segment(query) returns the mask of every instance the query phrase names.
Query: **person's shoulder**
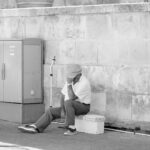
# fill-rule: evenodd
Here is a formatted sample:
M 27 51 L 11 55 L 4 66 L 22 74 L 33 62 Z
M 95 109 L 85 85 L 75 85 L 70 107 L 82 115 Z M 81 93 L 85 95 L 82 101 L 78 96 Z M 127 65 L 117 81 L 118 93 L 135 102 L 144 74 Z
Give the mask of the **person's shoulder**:
M 88 80 L 88 78 L 83 74 L 80 76 L 84 79 Z
M 81 78 L 82 81 L 85 82 L 89 83 L 89 82 L 88 78 L 84 75 L 82 75 Z

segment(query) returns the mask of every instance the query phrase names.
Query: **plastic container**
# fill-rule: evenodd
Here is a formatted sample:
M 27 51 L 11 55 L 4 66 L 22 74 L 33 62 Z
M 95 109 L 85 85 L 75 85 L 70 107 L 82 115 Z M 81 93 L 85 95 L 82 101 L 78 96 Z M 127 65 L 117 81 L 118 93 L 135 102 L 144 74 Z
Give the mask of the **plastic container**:
M 82 132 L 93 134 L 100 134 L 104 133 L 104 125 L 105 117 L 100 115 L 88 114 L 86 115 L 82 115 L 75 118 L 75 124 L 77 131 Z

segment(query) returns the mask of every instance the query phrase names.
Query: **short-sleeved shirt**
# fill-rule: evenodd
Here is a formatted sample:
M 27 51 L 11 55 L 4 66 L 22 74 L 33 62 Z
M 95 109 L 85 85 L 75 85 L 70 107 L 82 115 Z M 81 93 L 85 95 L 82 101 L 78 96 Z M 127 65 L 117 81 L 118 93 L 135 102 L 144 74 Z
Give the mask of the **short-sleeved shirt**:
M 87 78 L 83 75 L 82 75 L 77 83 L 73 84 L 72 83 L 72 88 L 74 92 L 74 94 L 79 98 L 76 100 L 82 102 L 80 103 L 90 104 L 91 100 L 91 87 L 89 82 Z M 67 86 L 67 81 L 61 91 L 64 96 L 65 96 L 65 100 L 69 100 L 68 92 L 67 89 L 68 89 Z

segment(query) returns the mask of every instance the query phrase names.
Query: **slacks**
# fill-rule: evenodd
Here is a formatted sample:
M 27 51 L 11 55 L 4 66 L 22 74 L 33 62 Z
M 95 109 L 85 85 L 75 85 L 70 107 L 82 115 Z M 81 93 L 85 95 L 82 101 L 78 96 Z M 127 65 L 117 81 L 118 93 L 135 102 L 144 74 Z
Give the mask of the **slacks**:
M 66 123 L 67 127 L 69 125 L 74 125 L 75 123 L 75 116 L 87 114 L 88 113 L 90 109 L 90 105 L 89 104 L 85 104 L 75 100 L 68 100 L 64 102 L 65 109 L 66 113 L 65 120 L 66 118 Z M 50 125 L 52 121 L 56 119 L 61 117 L 61 107 L 54 108 L 50 107 L 51 108 L 48 108 L 44 114 L 34 123 L 38 129 L 40 131 L 38 132 L 43 132 L 48 126 L 49 125 Z

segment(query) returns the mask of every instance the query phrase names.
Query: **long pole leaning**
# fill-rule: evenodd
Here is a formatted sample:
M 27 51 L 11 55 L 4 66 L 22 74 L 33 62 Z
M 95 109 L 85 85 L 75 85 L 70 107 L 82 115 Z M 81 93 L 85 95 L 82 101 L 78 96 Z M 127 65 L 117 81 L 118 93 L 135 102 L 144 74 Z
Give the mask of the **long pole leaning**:
M 53 105 L 53 65 L 54 65 L 56 60 L 55 56 L 51 59 L 50 72 L 50 97 L 49 104 L 51 108 Z

